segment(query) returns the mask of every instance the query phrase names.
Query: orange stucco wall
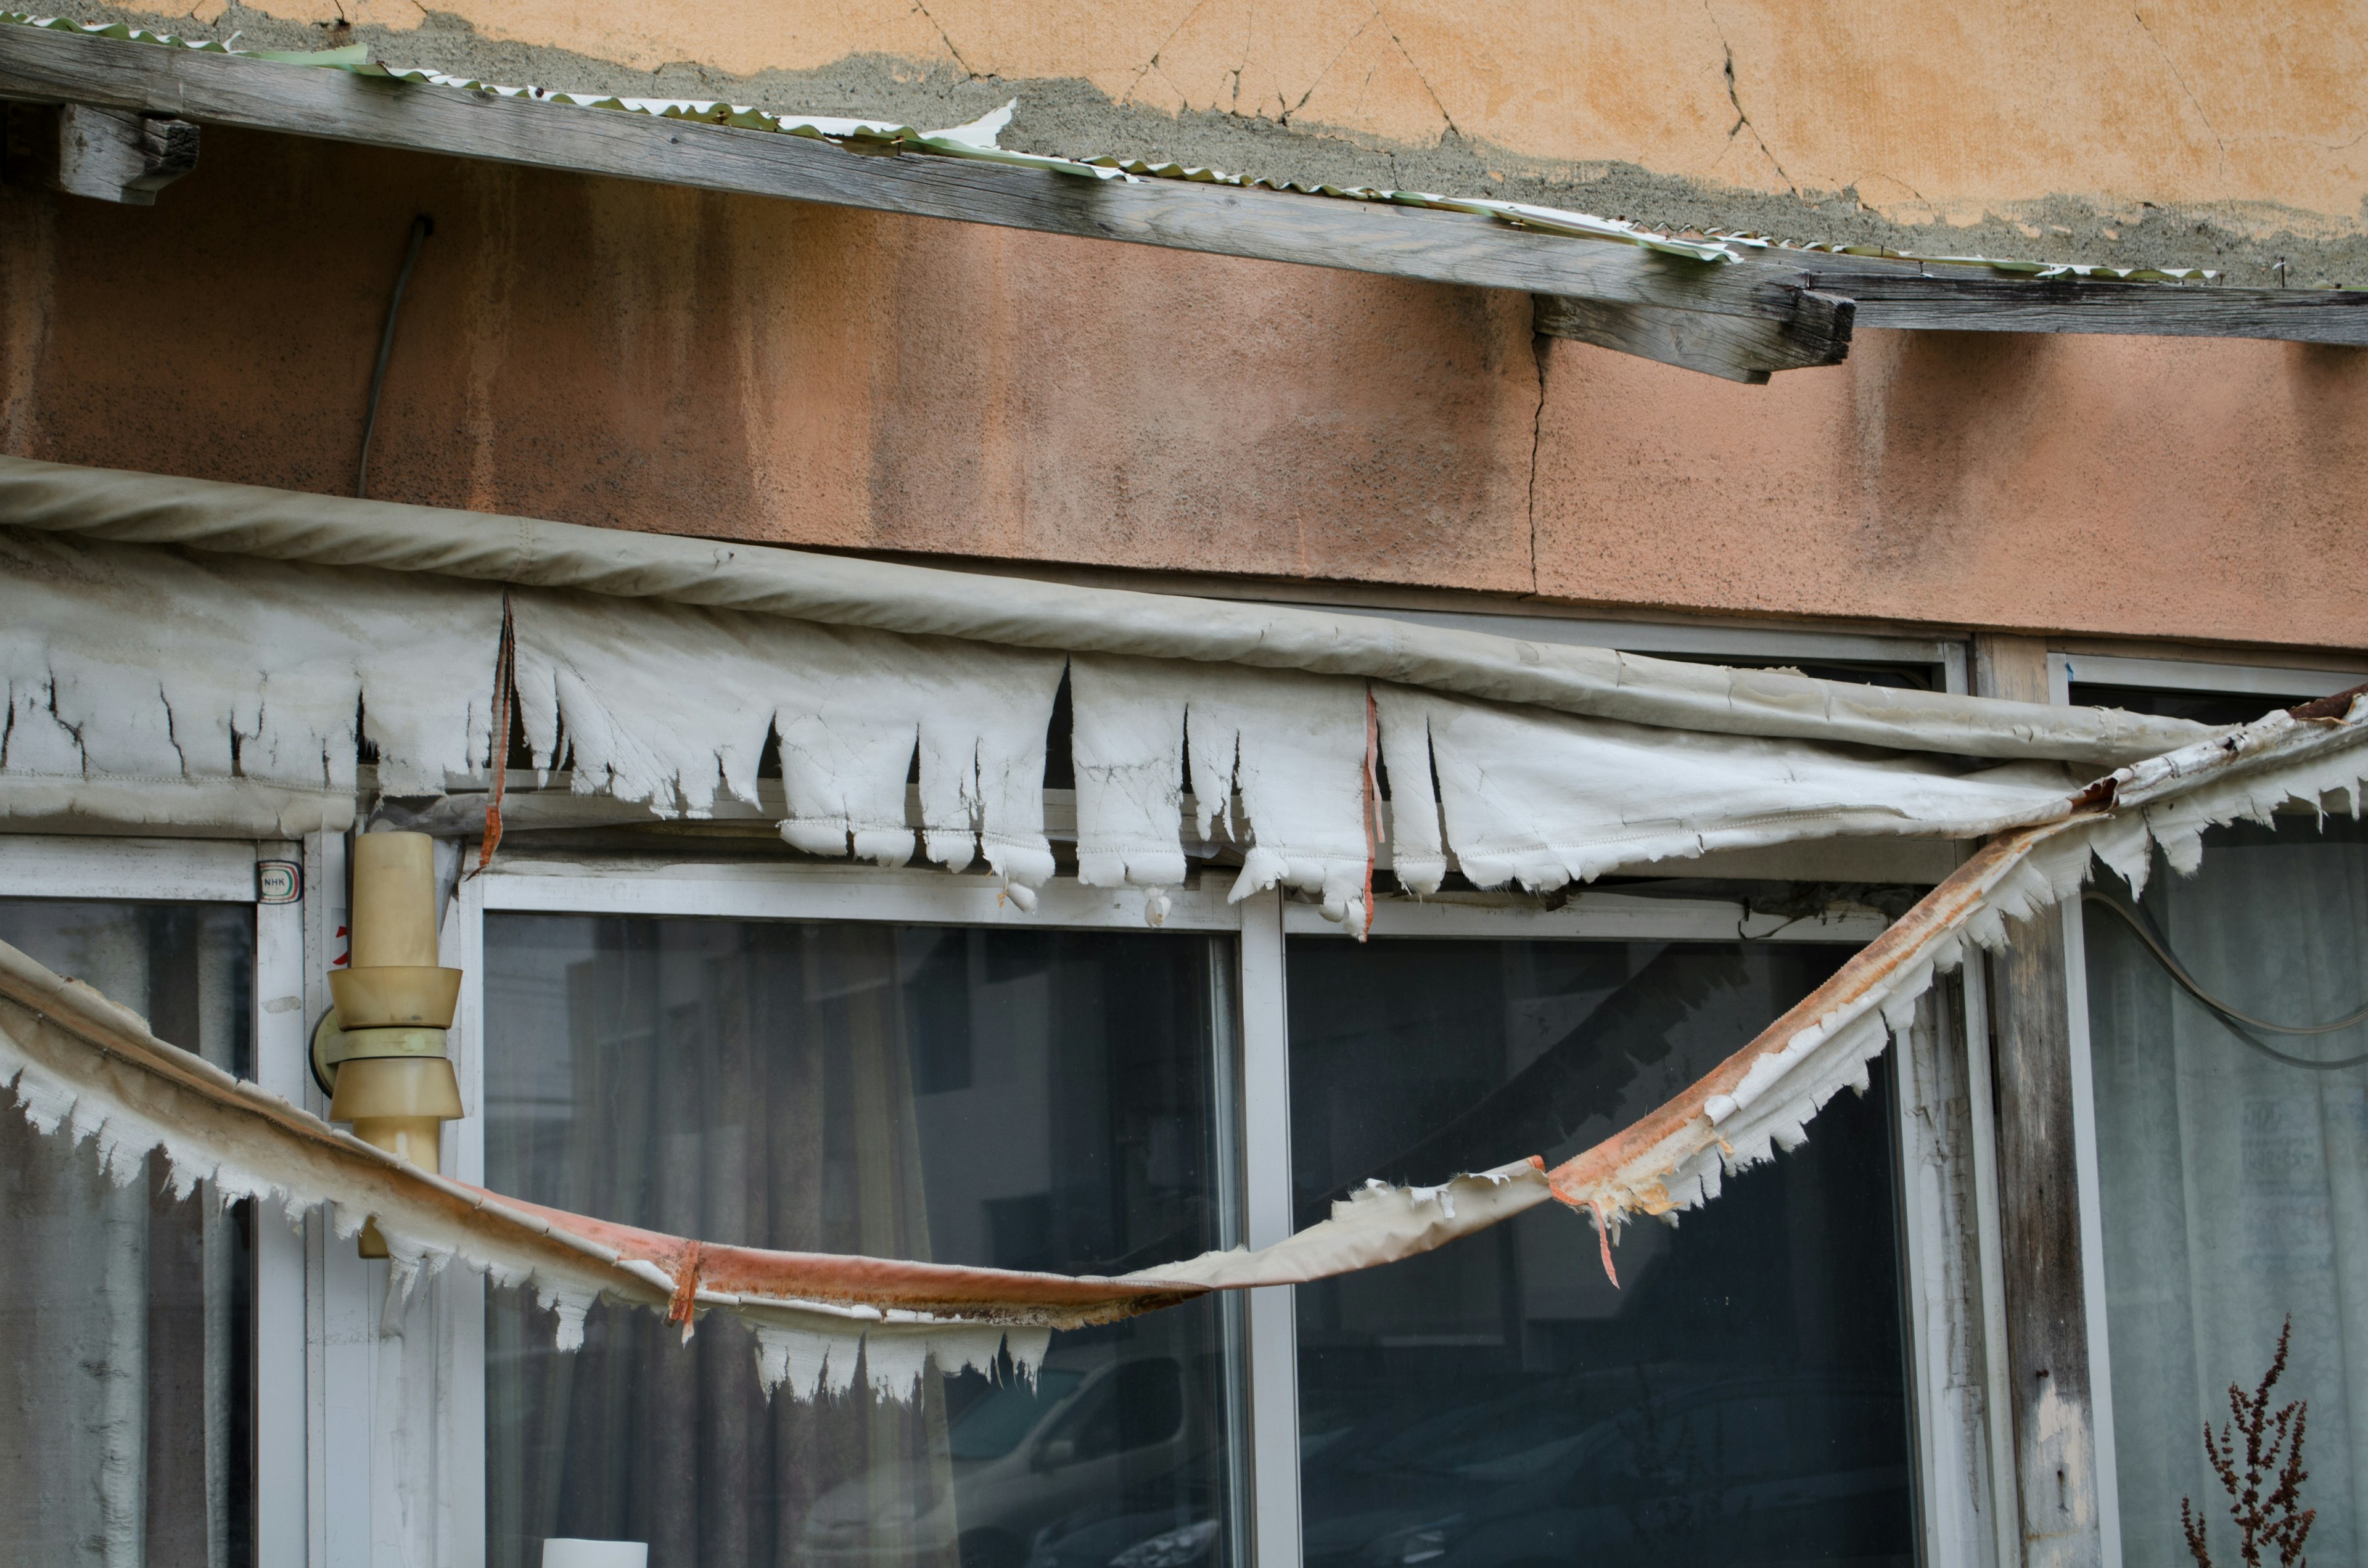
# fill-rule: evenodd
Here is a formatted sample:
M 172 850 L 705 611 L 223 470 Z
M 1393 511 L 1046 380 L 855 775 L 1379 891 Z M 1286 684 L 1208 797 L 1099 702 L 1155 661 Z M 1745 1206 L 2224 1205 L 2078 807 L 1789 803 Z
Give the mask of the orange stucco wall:
M 1569 344 L 1533 345 L 1523 297 L 211 131 L 199 167 L 147 210 L 0 189 L 0 448 L 33 456 L 349 494 L 370 362 L 411 213 L 438 221 L 407 301 L 373 460 L 373 494 L 603 524 L 839 547 L 1441 586 L 1605 603 L 2347 647 L 2368 646 L 2368 594 L 2345 546 L 2368 483 L 2368 354 L 2258 343 L 1866 334 L 1849 364 L 1748 389 Z
M 2032 0 L 1952 6 L 1863 5 L 1846 0 L 1042 0 L 1020 6 L 991 0 L 848 0 L 827 6 L 729 0 L 438 0 L 484 38 L 565 49 L 646 69 L 686 61 L 736 74 L 818 68 L 863 53 L 1011 81 L 1078 77 L 1115 100 L 1167 110 L 1216 109 L 1424 147 L 1447 135 L 1552 164 L 1614 163 L 1772 192 L 1858 189 L 1864 202 L 1894 219 L 1970 222 L 1990 207 L 2062 193 L 2105 204 L 2213 202 L 2281 207 L 2356 234 L 2368 183 L 2368 26 L 2358 7 L 2323 0 L 2103 6 Z M 281 17 L 416 28 L 427 14 L 411 0 L 268 0 L 256 9 Z M 225 0 L 199 0 L 193 18 L 227 27 Z

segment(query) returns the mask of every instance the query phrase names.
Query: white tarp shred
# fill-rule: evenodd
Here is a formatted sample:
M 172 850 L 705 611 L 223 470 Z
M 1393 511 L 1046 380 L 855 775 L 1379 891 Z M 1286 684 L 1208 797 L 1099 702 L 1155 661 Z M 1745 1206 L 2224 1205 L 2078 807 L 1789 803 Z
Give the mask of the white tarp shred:
M 1375 684 L 1383 751 L 1393 793 L 1394 869 L 1401 882 L 1422 894 L 1437 891 L 1452 848 L 1461 870 L 1474 885 L 1546 891 L 1635 864 L 1837 835 L 1911 835 L 1969 838 L 2045 819 L 2080 779 L 2063 764 L 2031 761 L 1967 768 L 1925 754 L 1884 754 L 1802 741 L 1697 733 L 1546 713 Z
M 1918 1001 L 1939 975 L 1959 967 L 1971 947 L 1997 949 L 2011 940 L 2011 925 L 2076 894 L 2097 858 L 2142 891 L 2155 846 L 2182 873 L 2199 866 L 2205 828 L 2243 819 L 2275 826 L 2273 813 L 2287 803 L 2360 814 L 2368 772 L 2368 695 L 2353 700 L 2344 719 L 2296 719 L 2282 711 L 2220 736 L 2120 770 L 2073 798 L 2054 820 L 1995 839 L 1810 995 L 1699 1083 L 1619 1134 L 1548 1173 L 1556 1198 L 1593 1212 L 1609 1231 L 1635 1214 L 1669 1215 L 1717 1197 L 1722 1177 L 1803 1142 L 1807 1122 L 1843 1086 L 1864 1090 L 1872 1059 L 1911 1028 Z
M 1331 1217 L 1267 1248 L 1208 1253 L 1183 1263 L 1147 1269 L 1125 1278 L 1144 1281 L 1192 1281 L 1218 1290 L 1305 1283 L 1400 1260 L 1494 1225 L 1546 1201 L 1552 1195 L 1542 1161 L 1519 1161 L 1485 1172 L 1455 1176 L 1437 1186 L 1401 1187 L 1372 1180 L 1333 1205 Z
M 1395 875 L 1419 896 L 1457 869 L 1475 885 L 1548 891 L 1622 868 L 1731 849 L 1870 834 L 1971 838 L 2060 817 L 2078 773 L 2056 760 L 1969 763 L 1941 754 L 1577 714 L 1307 669 L 1046 650 L 570 589 L 514 587 L 519 722 L 538 768 L 569 767 L 571 788 L 667 818 L 763 809 L 796 849 L 903 866 L 916 854 L 958 871 L 983 858 L 1024 909 L 1053 870 L 1042 800 L 1047 733 L 1064 667 L 1071 684 L 1080 881 L 1143 888 L 1154 923 L 1190 870 L 1182 801 L 1191 792 L 1197 852 L 1238 854 L 1233 898 L 1284 884 L 1361 931 L 1371 857 L 1364 791 L 1369 702 L 1392 793 Z M 9 706 L 0 745 L 0 811 L 16 819 L 286 833 L 346 824 L 352 813 L 357 738 L 375 743 L 382 795 L 430 799 L 485 770 L 501 590 L 435 574 L 294 563 L 0 529 L 0 666 Z M 780 796 L 760 801 L 758 775 L 769 747 L 780 757 Z
M 1362 923 L 1362 889 L 1369 852 L 1363 823 L 1364 685 L 1358 679 L 1082 654 L 1071 660 L 1079 881 L 1096 886 L 1137 885 L 1159 893 L 1184 881 L 1186 863 L 1178 831 L 1187 750 L 1199 839 L 1230 840 L 1243 850 L 1243 864 L 1230 895 L 1235 902 L 1281 883 L 1318 896 L 1327 916 Z
M 788 815 L 780 827 L 785 841 L 812 854 L 856 857 L 892 866 L 907 863 L 916 846 L 906 811 L 907 780 L 917 761 L 923 850 L 929 859 L 959 871 L 982 856 L 1026 907 L 1053 868 L 1043 823 L 1042 782 L 1048 726 L 1064 665 L 1059 654 L 576 593 L 520 591 L 514 595 L 521 721 L 539 767 L 572 757 L 574 789 L 647 803 L 659 816 L 708 816 L 720 792 L 753 806 L 768 737 L 777 735 Z
M 378 744 L 382 785 L 396 792 L 439 792 L 449 775 L 477 772 L 486 749 L 501 596 L 496 586 L 417 574 L 302 565 L 0 530 L 0 676 L 7 700 L 0 748 L 0 817 L 73 824 L 178 826 L 287 835 L 349 826 L 354 806 L 358 738 Z
M 883 1397 L 909 1400 L 925 1369 L 995 1370 L 1005 1355 L 1022 1377 L 1042 1361 L 1053 1332 L 1156 1309 L 1213 1289 L 1320 1277 L 1428 1250 L 1545 1197 L 1544 1178 L 1531 1163 L 1408 1194 L 1378 1186 L 1338 1206 L 1334 1219 L 1260 1255 L 1232 1251 L 1104 1281 L 986 1269 L 941 1270 L 973 1305 L 964 1312 L 912 1310 L 893 1294 L 861 1300 L 862 1278 L 928 1273 L 928 1266 L 708 1247 L 509 1201 L 415 1169 L 154 1036 L 143 1019 L 0 943 L 0 1084 L 37 1131 L 83 1142 L 118 1183 L 136 1177 L 149 1153 L 162 1154 L 176 1198 L 204 1188 L 217 1203 L 252 1198 L 279 1205 L 292 1222 L 324 1205 L 336 1235 L 349 1241 L 370 1219 L 387 1240 L 391 1291 L 406 1300 L 424 1278 L 457 1263 L 505 1287 L 531 1289 L 552 1315 L 560 1348 L 580 1346 L 587 1311 L 601 1297 L 665 1312 L 686 1287 L 697 1312 L 728 1312 L 754 1328 L 759 1381 L 801 1400 L 848 1390 L 860 1357 L 872 1389 Z M 735 1260 L 779 1263 L 853 1290 L 832 1301 L 763 1294 L 728 1277 Z
M 164 1153 L 176 1195 L 205 1182 L 218 1200 L 251 1196 L 279 1201 L 291 1215 L 326 1202 L 341 1236 L 374 1218 L 392 1253 L 391 1289 L 407 1294 L 422 1275 L 458 1261 L 507 1286 L 531 1286 L 556 1313 L 561 1345 L 580 1344 L 584 1313 L 601 1296 L 656 1308 L 732 1312 L 755 1325 L 758 1377 L 801 1399 L 849 1388 L 859 1356 L 879 1394 L 907 1399 L 927 1369 L 993 1365 L 999 1348 L 1024 1368 L 1041 1357 L 1050 1331 L 1166 1306 L 1209 1290 L 1308 1281 L 1414 1256 L 1554 1198 L 1594 1215 L 1607 1267 L 1613 1233 L 1636 1214 L 1668 1217 L 1716 1197 L 1724 1176 L 1801 1143 L 1809 1119 L 1843 1087 L 1865 1088 L 1870 1060 L 1910 1027 L 1919 997 L 1974 946 L 2003 946 L 2015 922 L 2077 892 L 2094 854 L 2138 884 L 2155 844 L 2175 868 L 2193 868 L 2205 827 L 2242 818 L 2268 823 L 2284 803 L 2360 810 L 2368 773 L 2368 696 L 2340 719 L 2279 715 L 2121 771 L 2064 799 L 2047 822 L 1996 839 L 1809 996 L 1701 1080 L 1612 1137 L 1547 1173 L 1532 1159 L 1418 1189 L 1372 1186 L 1336 1205 L 1331 1219 L 1262 1251 L 1211 1254 L 1110 1281 L 714 1247 L 529 1207 L 416 1171 L 155 1038 L 140 1018 L 0 945 L 0 1077 L 37 1130 L 85 1141 L 116 1180 L 130 1180 L 151 1151 Z M 826 1301 L 754 1288 L 749 1282 L 796 1278 L 838 1292 Z M 967 1303 L 962 1312 L 913 1310 L 916 1291 Z
M 2066 759 L 2099 771 L 2159 755 L 2209 733 L 2187 721 L 2100 709 L 2014 702 L 1814 678 L 1784 671 L 1727 668 L 1604 649 L 1409 623 L 1370 614 L 1099 588 L 798 551 L 61 464 L 0 455 L 0 516 L 9 528 L 287 561 L 359 565 L 537 588 L 577 588 L 609 598 L 671 601 L 973 643 L 1352 676 L 1469 698 L 1686 731 L 1782 737 L 2005 760 Z

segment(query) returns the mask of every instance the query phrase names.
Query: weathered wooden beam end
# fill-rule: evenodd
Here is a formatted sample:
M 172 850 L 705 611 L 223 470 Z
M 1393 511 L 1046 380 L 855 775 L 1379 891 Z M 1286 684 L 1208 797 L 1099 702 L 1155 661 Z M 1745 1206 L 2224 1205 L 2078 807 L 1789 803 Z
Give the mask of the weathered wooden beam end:
M 1774 371 L 1839 364 L 1848 356 L 1856 309 L 1851 299 L 1808 290 L 1782 290 L 1789 308 L 1781 315 L 1759 317 L 1723 314 L 1660 306 L 1541 294 L 1534 297 L 1534 327 L 1539 334 L 1578 341 L 1747 384 L 1764 385 Z
M 70 103 L 54 110 L 55 154 L 45 183 L 63 192 L 121 204 L 154 205 L 157 192 L 195 167 L 199 147 L 199 127 L 182 119 Z

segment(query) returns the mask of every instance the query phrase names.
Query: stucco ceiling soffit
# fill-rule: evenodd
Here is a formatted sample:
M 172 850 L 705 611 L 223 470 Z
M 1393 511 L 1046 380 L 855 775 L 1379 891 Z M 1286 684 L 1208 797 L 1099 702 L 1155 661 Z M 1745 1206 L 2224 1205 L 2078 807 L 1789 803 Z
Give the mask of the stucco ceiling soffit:
M 3 13 L 0 28 L 0 94 L 565 170 L 1533 293 L 1542 298 L 1541 329 L 1742 381 L 1842 359 L 1855 326 L 2251 336 L 2345 344 L 2368 343 L 2368 292 L 2226 289 L 2201 273 L 2168 275 L 1975 257 L 1923 257 L 1774 243 L 1759 235 L 1658 233 L 1624 222 L 1528 204 L 1436 193 L 1246 179 L 1206 168 L 1050 157 L 1001 147 L 998 117 L 943 131 L 828 117 L 783 116 L 729 102 L 603 97 L 465 80 L 333 53 L 296 61 L 246 55 L 126 28 L 83 26 Z

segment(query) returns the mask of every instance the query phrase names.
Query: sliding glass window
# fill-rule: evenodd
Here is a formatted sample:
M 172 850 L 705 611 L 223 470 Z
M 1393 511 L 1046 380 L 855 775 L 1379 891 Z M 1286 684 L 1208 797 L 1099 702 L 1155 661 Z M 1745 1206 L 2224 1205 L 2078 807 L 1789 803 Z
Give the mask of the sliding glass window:
M 1907 1564 L 1915 1556 L 1888 1065 L 1878 1061 L 1870 1094 L 1841 1096 L 1813 1123 L 1806 1145 L 1727 1182 L 1722 1197 L 1673 1229 L 1649 1221 L 1629 1227 L 1615 1252 L 1618 1285 L 1606 1276 L 1589 1221 L 1552 1205 L 1437 1253 L 1299 1290 L 1297 1308 L 1304 1555 L 1310 1568 L 1512 1568 L 1791 1562 Z M 1849 949 L 1804 943 L 1293 939 L 1288 949 L 1292 1176 L 1299 1225 L 1369 1178 L 1425 1184 L 1534 1152 L 1561 1160 L 1623 1127 L 1697 1078 L 1833 971 Z
M 2335 1024 L 2368 1006 L 2368 832 L 2358 821 L 2283 814 L 2275 831 L 2249 823 L 2207 832 L 2200 870 L 2183 879 L 2157 858 L 2142 900 L 2132 905 L 2118 878 L 2100 877 L 2083 918 L 2121 1528 L 2127 1563 L 2169 1565 L 2188 1561 L 2180 1506 L 2192 1497 L 2214 1524 L 2214 1547 L 2233 1561 L 2226 1494 L 2207 1466 L 2200 1435 L 2205 1421 L 2226 1421 L 2230 1383 L 2251 1390 L 2269 1368 L 2283 1324 L 2292 1322 L 2292 1358 L 2274 1402 L 2308 1401 L 2302 1506 L 2317 1510 L 2308 1544 L 2313 1561 L 2353 1562 L 2368 1558 L 2368 1024 L 2298 1035 L 2272 1027 Z M 2172 963 L 2227 1010 L 2200 1001 L 2172 978 Z
M 711 1241 L 1070 1273 L 1113 1274 L 1190 1256 L 1235 1239 L 1230 1094 L 1232 941 L 1173 934 L 499 914 L 485 918 L 485 1164 L 489 1186 L 541 1203 Z M 759 1391 L 753 1337 L 732 1319 L 709 1317 L 689 1345 L 655 1313 L 596 1307 L 581 1351 L 555 1351 L 551 1316 L 521 1292 L 493 1291 L 488 1308 L 486 1454 L 490 1562 L 531 1568 L 547 1536 L 648 1541 L 653 1568 L 787 1563 L 948 1568 L 1175 1568 L 1231 1562 L 1235 1365 L 1218 1302 L 1198 1302 L 1111 1326 L 1059 1335 L 1033 1382 L 929 1373 L 911 1403 L 880 1398 L 860 1374 L 848 1392 L 807 1403 Z
M 252 1202 L 220 1207 L 210 1189 L 176 1199 L 160 1156 L 150 1156 L 120 1186 L 103 1169 L 86 1140 L 36 1132 L 12 1104 L 0 1103 L 0 1561 L 23 1563 L 144 1563 L 158 1568 L 221 1568 L 252 1560 Z M 252 1036 L 253 907 L 240 905 L 0 899 L 0 941 L 145 1015 L 157 1033 L 234 1074 L 246 1074 Z

